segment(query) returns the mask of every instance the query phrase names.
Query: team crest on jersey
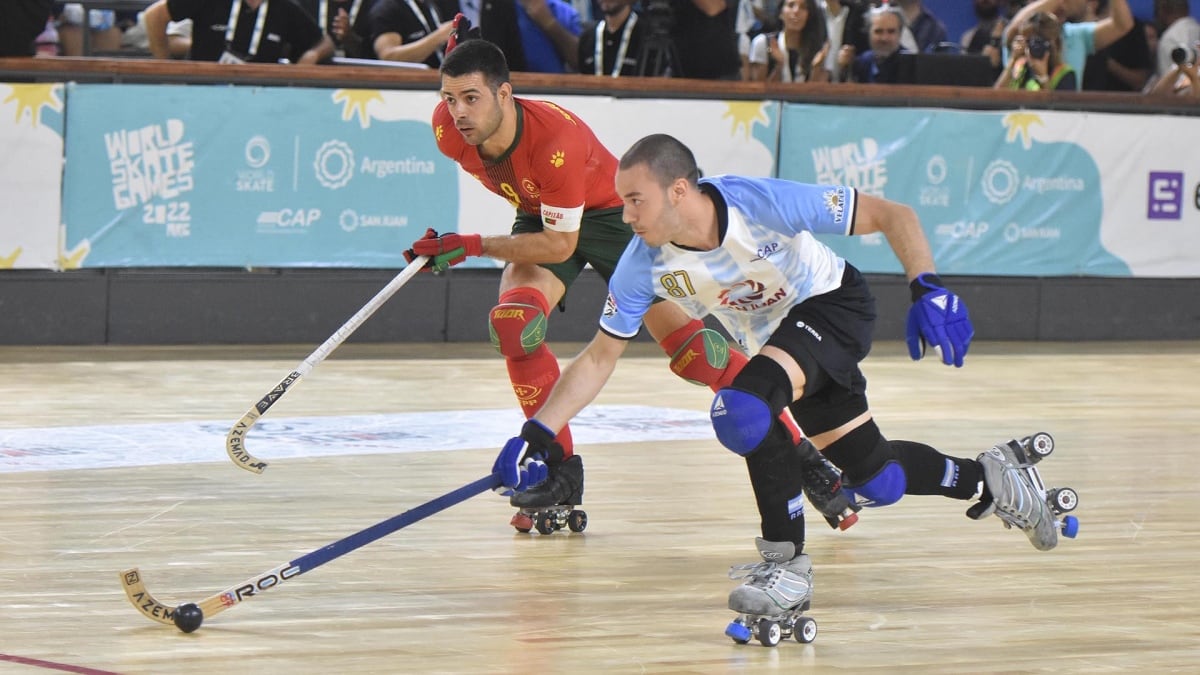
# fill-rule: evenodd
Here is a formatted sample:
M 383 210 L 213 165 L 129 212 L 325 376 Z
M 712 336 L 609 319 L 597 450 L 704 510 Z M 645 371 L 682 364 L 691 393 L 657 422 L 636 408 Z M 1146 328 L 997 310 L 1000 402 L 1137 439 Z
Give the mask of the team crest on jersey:
M 553 153 L 550 159 L 550 164 L 556 168 L 560 168 L 565 162 L 565 154 L 562 150 L 558 150 Z
M 602 314 L 605 317 L 611 318 L 617 315 L 618 311 L 617 305 L 615 299 L 611 294 L 607 294 Z
M 524 178 L 521 183 L 523 188 L 531 197 L 536 198 L 540 196 L 540 191 L 537 185 L 529 178 Z
M 845 205 L 846 197 L 844 188 L 837 188 L 824 191 L 822 196 L 826 208 L 834 216 L 834 222 L 840 224 L 844 222 L 845 214 Z
M 717 295 L 722 306 L 738 311 L 752 311 L 773 305 L 787 297 L 786 289 L 781 288 L 769 295 L 766 286 L 762 283 L 752 279 L 748 279 L 737 283 L 730 287 L 723 290 Z

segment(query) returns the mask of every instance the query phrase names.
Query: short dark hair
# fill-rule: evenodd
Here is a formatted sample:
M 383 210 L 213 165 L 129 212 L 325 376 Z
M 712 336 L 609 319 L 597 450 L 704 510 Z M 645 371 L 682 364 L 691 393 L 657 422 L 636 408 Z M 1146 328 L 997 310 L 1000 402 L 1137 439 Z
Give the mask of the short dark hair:
M 502 84 L 510 81 L 510 72 L 503 52 L 498 46 L 484 39 L 471 39 L 460 43 L 445 57 L 440 69 L 442 77 L 459 77 L 474 73 L 481 73 L 490 88 L 495 90 Z
M 619 169 L 628 169 L 644 163 L 658 182 L 665 187 L 682 177 L 695 186 L 700 176 L 700 172 L 693 153 L 689 148 L 677 139 L 667 134 L 653 134 L 636 141 L 624 154 L 619 163 Z

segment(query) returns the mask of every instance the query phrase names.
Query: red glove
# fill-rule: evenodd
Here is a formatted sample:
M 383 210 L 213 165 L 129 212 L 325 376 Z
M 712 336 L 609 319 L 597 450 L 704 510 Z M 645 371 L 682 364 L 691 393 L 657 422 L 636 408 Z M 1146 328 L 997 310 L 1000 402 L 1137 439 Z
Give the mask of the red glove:
M 435 272 L 440 272 L 451 266 L 461 263 L 468 257 L 477 257 L 482 255 L 482 237 L 478 234 L 464 234 L 450 233 L 441 236 L 433 229 L 429 227 L 423 237 L 414 242 L 411 249 L 404 252 L 405 259 L 409 262 L 419 256 L 430 257 L 425 266 Z

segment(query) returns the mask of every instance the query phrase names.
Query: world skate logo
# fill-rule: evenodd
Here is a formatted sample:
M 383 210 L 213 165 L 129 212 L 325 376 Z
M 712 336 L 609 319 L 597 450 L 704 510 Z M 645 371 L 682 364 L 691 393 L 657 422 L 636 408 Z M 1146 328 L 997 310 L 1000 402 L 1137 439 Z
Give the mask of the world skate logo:
M 1147 218 L 1157 220 L 1181 220 L 1184 176 L 1182 172 L 1151 172 L 1149 176 Z

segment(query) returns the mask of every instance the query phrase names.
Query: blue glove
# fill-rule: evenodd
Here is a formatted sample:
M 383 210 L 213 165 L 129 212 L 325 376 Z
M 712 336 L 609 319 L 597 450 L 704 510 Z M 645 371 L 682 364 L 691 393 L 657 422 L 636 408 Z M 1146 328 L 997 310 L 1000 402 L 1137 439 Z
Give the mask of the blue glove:
M 936 274 L 926 273 L 917 276 L 910 284 L 914 304 L 910 308 L 907 319 L 906 339 L 910 355 L 913 360 L 920 360 L 924 354 L 927 343 L 939 348 L 944 364 L 961 367 L 974 332 L 966 307 L 959 297 L 942 286 L 942 281 Z
M 495 488 L 496 492 L 505 496 L 511 496 L 514 491 L 521 492 L 542 482 L 548 477 L 547 459 L 556 454 L 561 461 L 562 448 L 555 441 L 553 432 L 536 420 L 531 419 L 524 424 L 519 436 L 509 439 L 500 452 L 491 470 L 501 480 L 501 487 Z

